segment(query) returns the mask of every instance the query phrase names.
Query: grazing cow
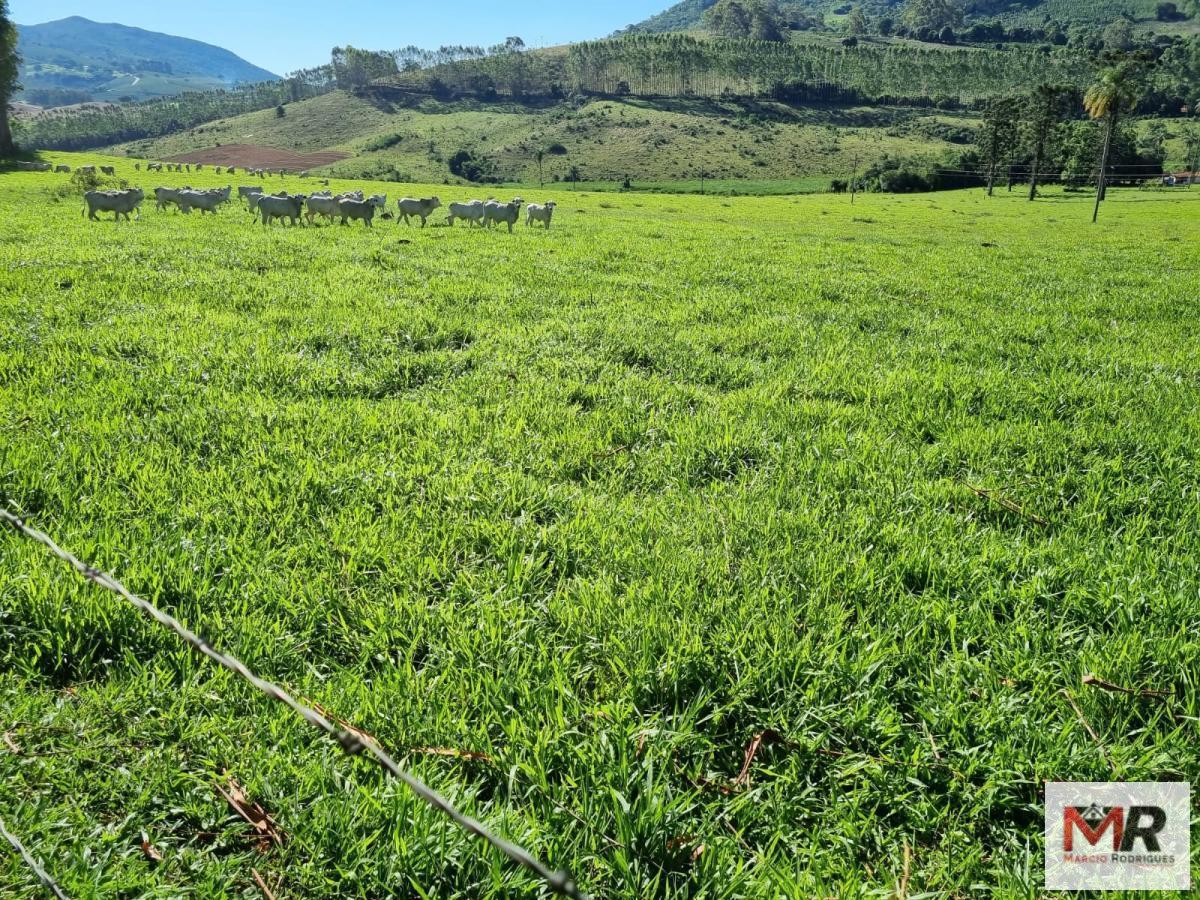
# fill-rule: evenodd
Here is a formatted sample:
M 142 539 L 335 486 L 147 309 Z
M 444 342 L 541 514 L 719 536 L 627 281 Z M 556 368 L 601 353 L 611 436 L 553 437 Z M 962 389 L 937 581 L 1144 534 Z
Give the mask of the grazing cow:
M 175 205 L 180 212 L 190 213 L 191 207 L 188 199 L 185 195 L 192 192 L 190 188 L 177 189 L 162 187 L 156 187 L 154 191 L 156 202 L 156 209 L 161 212 L 169 205 Z
M 135 163 L 135 172 L 140 172 L 141 168 L 141 164 L 142 163 L 139 162 Z
M 101 166 L 99 171 L 103 174 L 107 176 L 115 176 L 115 168 L 111 166 Z
M 96 168 L 94 165 L 80 166 L 77 171 L 81 174 L 90 175 L 96 175 Z
M 274 219 L 289 219 L 293 227 L 300 221 L 307 197 L 302 195 L 263 196 L 258 202 L 258 206 L 264 227 L 269 226 Z
M 379 208 L 377 204 L 369 200 L 362 201 L 350 199 L 340 199 L 338 205 L 342 225 L 347 225 L 350 219 L 362 220 L 368 228 L 372 227 L 373 218 Z
M 68 165 L 57 165 L 54 169 L 54 173 L 70 173 L 72 168 Z
M 506 224 L 510 234 L 518 220 L 523 202 L 520 198 L 516 198 L 505 205 L 493 200 L 485 204 L 484 215 L 484 223 L 489 229 L 499 224 Z
M 147 163 L 146 168 L 147 172 L 161 172 L 163 169 L 163 165 L 160 163 Z
M 226 169 L 226 174 L 231 175 L 236 175 L 236 167 L 231 166 Z
M 467 203 L 452 202 L 449 207 L 448 223 L 452 228 L 456 220 L 461 219 L 467 222 L 469 227 L 478 226 L 482 227 L 485 207 L 484 201 L 478 200 L 473 200 Z
M 140 206 L 145 196 L 141 189 L 130 190 L 105 192 L 97 191 L 90 191 L 84 194 L 84 198 L 87 205 L 87 215 L 90 220 L 98 221 L 97 211 L 110 211 L 114 213 L 114 221 L 118 221 L 123 214 L 128 222 L 130 219 L 130 212 L 135 212 L 140 220 Z
M 387 194 L 375 194 L 377 195 L 372 195 L 367 199 L 381 210 L 386 210 L 387 204 Z
M 308 223 L 311 225 L 315 216 L 320 216 L 330 222 L 341 215 L 339 204 L 340 200 L 328 194 L 314 194 L 308 198 L 306 215 Z
M 247 208 L 252 214 L 256 212 L 256 198 L 261 198 L 263 194 L 262 188 L 257 186 L 239 186 L 238 193 L 239 198 L 247 203 Z
M 427 218 L 442 204 L 437 196 L 426 199 L 403 198 L 397 201 L 401 218 L 405 224 L 409 224 L 410 217 L 418 217 L 421 221 L 421 227 L 425 227 Z
M 202 172 L 204 168 L 204 164 L 197 164 L 196 167 L 196 171 L 197 173 Z
M 552 201 L 543 205 L 535 204 L 530 204 L 527 208 L 527 226 L 531 226 L 536 222 L 542 222 L 548 231 L 551 226 L 551 221 L 556 204 Z
M 184 190 L 180 192 L 181 201 L 186 204 L 186 208 L 181 206 L 182 211 L 189 212 L 193 208 L 198 209 L 203 213 L 215 214 L 221 205 L 228 202 L 231 193 L 232 187 L 228 185 L 225 189 L 201 191 Z

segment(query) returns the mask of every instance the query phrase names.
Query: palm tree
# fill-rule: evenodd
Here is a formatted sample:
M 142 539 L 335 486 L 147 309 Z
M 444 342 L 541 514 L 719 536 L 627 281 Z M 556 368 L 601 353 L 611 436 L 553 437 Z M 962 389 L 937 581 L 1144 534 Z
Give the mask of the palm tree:
M 1107 171 L 1112 142 L 1120 115 L 1125 109 L 1133 104 L 1137 97 L 1136 86 L 1139 60 L 1127 60 L 1104 71 L 1099 80 L 1087 90 L 1084 100 L 1084 107 L 1091 119 L 1105 122 L 1105 132 L 1093 220 L 1097 222 L 1100 203 L 1105 197 Z

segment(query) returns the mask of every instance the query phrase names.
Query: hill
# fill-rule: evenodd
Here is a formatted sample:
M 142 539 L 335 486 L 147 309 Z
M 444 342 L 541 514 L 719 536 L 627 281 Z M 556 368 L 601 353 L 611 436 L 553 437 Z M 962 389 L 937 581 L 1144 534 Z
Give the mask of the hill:
M 993 19 L 1039 23 L 1049 18 L 1065 25 L 1104 25 L 1123 15 L 1139 21 L 1153 19 L 1156 3 L 1152 0 L 1022 0 L 1016 3 L 1005 0 L 970 0 L 962 5 L 967 23 Z M 903 12 L 902 4 L 889 0 L 780 0 L 777 5 L 785 18 L 843 15 L 851 5 L 860 5 L 868 14 L 900 18 Z M 702 26 L 704 14 L 718 0 L 682 0 L 660 13 L 630 27 L 628 31 L 636 33 L 660 33 L 692 30 Z M 1182 9 L 1187 4 L 1181 1 L 1178 5 Z
M 182 92 L 226 88 L 245 83 L 275 80 L 277 76 L 244 60 L 225 49 L 198 41 L 116 24 L 97 23 L 79 16 L 31 26 L 18 26 L 19 50 L 23 59 L 19 77 L 25 89 L 18 97 L 38 106 L 57 106 L 97 100 L 141 99 L 178 94 Z
M 247 151 L 264 147 L 306 154 L 339 150 L 351 157 L 321 170 L 326 173 L 404 181 L 460 180 L 448 165 L 456 153 L 466 150 L 487 177 L 509 182 L 535 183 L 540 179 L 536 150 L 551 148 L 541 163 L 540 176 L 548 182 L 565 181 L 574 169 L 584 181 L 680 181 L 700 178 L 774 180 L 821 176 L 824 188 L 830 176 L 848 174 L 855 156 L 872 159 L 887 153 L 939 157 L 970 139 L 975 121 L 968 114 L 926 109 L 859 106 L 840 109 L 804 107 L 766 101 L 756 103 L 707 100 L 598 99 L 578 106 L 556 105 L 540 109 L 520 104 L 422 101 L 410 107 L 388 106 L 339 91 L 287 106 L 284 118 L 271 109 L 224 119 L 163 138 L 118 144 L 112 152 L 143 158 L 202 160 L 185 155 L 207 150 L 206 163 L 251 165 L 253 157 L 230 158 L 233 144 Z

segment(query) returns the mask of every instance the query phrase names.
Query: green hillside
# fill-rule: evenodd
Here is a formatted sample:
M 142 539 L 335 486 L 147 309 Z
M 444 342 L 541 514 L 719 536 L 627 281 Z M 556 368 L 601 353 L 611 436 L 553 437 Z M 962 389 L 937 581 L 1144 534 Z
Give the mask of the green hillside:
M 40 106 L 54 106 L 93 100 L 143 99 L 186 92 L 227 88 L 237 84 L 274 80 L 278 76 L 251 64 L 224 49 L 197 41 L 115 24 L 97 23 L 78 16 L 43 24 L 18 27 L 22 91 L 19 98 Z
M 120 144 L 113 151 L 142 158 L 164 158 L 220 145 L 255 144 L 308 153 L 320 150 L 344 150 L 354 157 L 328 168 L 337 174 L 438 182 L 453 177 L 447 163 L 457 151 L 466 150 L 482 163 L 489 177 L 532 184 L 540 178 L 536 150 L 554 148 L 542 161 L 542 175 L 547 182 L 566 179 L 574 167 L 584 180 L 672 181 L 699 178 L 771 180 L 848 174 L 855 156 L 865 160 L 889 153 L 939 157 L 970 137 L 975 122 L 969 115 L 918 109 L 857 107 L 837 109 L 795 107 L 780 103 L 723 103 L 716 101 L 595 100 L 576 108 L 565 104 L 543 110 L 514 104 L 446 103 L 428 100 L 414 107 L 389 110 L 343 91 L 288 105 L 284 118 L 269 110 L 223 120 L 161 139 Z
M 1039 23 L 1049 18 L 1066 25 L 1104 25 L 1123 15 L 1138 21 L 1154 19 L 1157 0 L 1017 0 L 968 0 L 961 5 L 965 20 L 971 22 L 993 19 Z M 852 5 L 861 6 L 868 14 L 902 18 L 905 4 L 891 0 L 779 0 L 777 6 L 785 19 L 834 15 Z M 705 12 L 716 4 L 717 0 L 684 0 L 630 27 L 632 32 L 655 33 L 691 30 L 702 26 Z M 1188 4 L 1182 0 L 1177 5 L 1183 9 Z

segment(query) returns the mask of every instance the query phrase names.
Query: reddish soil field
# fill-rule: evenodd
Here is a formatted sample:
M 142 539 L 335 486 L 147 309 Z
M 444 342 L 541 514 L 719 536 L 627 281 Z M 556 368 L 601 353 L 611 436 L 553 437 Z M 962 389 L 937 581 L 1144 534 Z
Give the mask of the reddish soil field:
M 305 154 L 259 145 L 232 144 L 164 158 L 164 162 L 183 163 L 273 169 L 285 168 L 294 171 L 303 171 L 331 164 L 349 158 L 350 154 L 331 151 Z

